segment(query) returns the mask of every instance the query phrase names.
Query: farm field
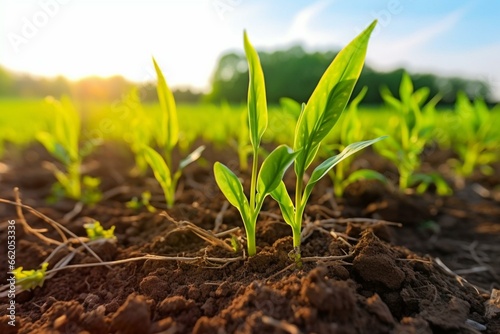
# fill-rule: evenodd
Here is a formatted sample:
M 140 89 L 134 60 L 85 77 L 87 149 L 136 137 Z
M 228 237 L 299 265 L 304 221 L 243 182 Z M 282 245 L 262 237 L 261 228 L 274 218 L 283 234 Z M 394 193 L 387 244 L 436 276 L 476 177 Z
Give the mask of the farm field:
M 239 166 L 237 147 L 238 134 L 235 130 L 244 107 L 230 108 L 235 117 L 219 117 L 216 106 L 182 106 L 178 108 L 181 132 L 197 131 L 185 149 L 204 143 L 207 147 L 199 163 L 187 167 L 180 182 L 175 207 L 167 209 L 161 189 L 150 171 L 143 176 L 130 175 L 135 165 L 132 153 L 112 130 L 84 161 L 82 168 L 88 174 L 101 180 L 102 200 L 73 214 L 77 200 L 63 199 L 55 204 L 47 204 L 55 178 L 51 172 L 41 167 L 45 161 L 55 161 L 41 146 L 34 141 L 26 124 L 10 124 L 15 136 L 7 136 L 7 151 L 3 154 L 0 198 L 14 200 L 13 188 L 19 186 L 23 203 L 62 223 L 78 236 L 86 235 L 83 225 L 93 218 L 107 228 L 114 226 L 116 239 L 94 247 L 103 261 L 126 259 L 146 254 L 193 258 L 190 262 L 144 260 L 107 267 L 78 268 L 60 271 L 40 288 L 19 295 L 21 332 L 28 333 L 38 328 L 96 332 L 106 332 L 130 327 L 135 331 L 148 327 L 152 333 L 173 327 L 178 332 L 211 332 L 220 326 L 230 331 L 277 331 L 278 321 L 285 321 L 307 332 L 328 332 L 332 322 L 341 328 L 389 330 L 456 330 L 469 327 L 463 322 L 468 319 L 487 325 L 491 334 L 499 328 L 498 322 L 484 317 L 490 289 L 498 285 L 500 249 L 498 243 L 499 192 L 500 164 L 494 163 L 486 177 L 477 170 L 456 189 L 453 181 L 456 177 L 446 162 L 456 154 L 450 149 L 431 145 L 422 155 L 422 169 L 427 172 L 440 171 L 453 188 L 453 196 L 439 196 L 432 189 L 421 195 L 400 193 L 397 188 L 397 171 L 395 166 L 372 150 L 357 155 L 351 165 L 372 169 L 388 177 L 388 185 L 372 180 L 360 180 L 348 186 L 341 198 L 333 196 L 331 179 L 324 178 L 314 192 L 305 213 L 303 250 L 304 264 L 301 270 L 294 269 L 287 254 L 292 248 L 291 229 L 282 221 L 276 202 L 266 202 L 256 227 L 258 255 L 243 260 L 241 250 L 236 253 L 206 242 L 182 223 L 189 222 L 204 230 L 216 232 L 232 231 L 239 238 L 245 237 L 238 212 L 227 205 L 215 182 L 211 167 L 216 160 L 231 166 Z M 54 248 L 18 228 L 19 248 L 16 260 L 26 268 L 37 268 Z M 151 192 L 150 204 L 158 210 L 152 214 L 145 208 L 133 209 L 126 206 L 133 197 L 140 197 L 146 190 Z M 35 120 L 44 103 L 12 103 L 12 114 L 29 113 Z M 386 109 L 359 110 L 362 128 L 370 128 Z M 26 211 L 25 218 L 33 228 L 49 229 L 46 236 L 57 239 L 57 233 L 41 219 Z M 218 130 L 211 132 L 189 127 L 199 123 L 189 122 L 202 116 Z M 19 220 L 14 206 L 1 204 L 0 216 Z M 89 133 L 106 119 L 95 112 L 89 119 Z M 72 263 L 90 263 L 96 261 L 91 255 L 77 254 Z M 270 117 L 280 118 L 281 109 L 277 106 L 270 109 Z M 437 263 L 442 263 L 466 280 L 459 279 Z M 270 137 L 266 146 L 287 140 Z M 210 257 L 227 259 L 227 263 L 211 262 Z M 153 113 L 161 109 L 156 105 L 144 107 Z M 294 119 L 290 117 L 288 128 L 293 134 Z M 249 180 L 249 172 L 242 171 L 241 178 Z M 181 153 L 176 152 L 173 160 L 178 161 Z M 336 301 L 324 307 L 326 299 Z M 169 218 L 160 215 L 165 209 Z
M 408 73 L 402 76 L 397 96 L 382 87 L 380 92 L 385 105 L 363 105 L 367 90 L 351 95 L 363 67 L 368 41 L 375 21 L 339 53 L 325 72 L 306 105 L 284 97 L 277 105 L 267 105 L 265 81 L 258 54 L 244 32 L 244 46 L 250 75 L 247 104 L 177 104 L 160 67 L 153 58 L 157 81 L 158 103 L 142 103 L 138 89 L 134 89 L 112 104 L 75 101 L 68 97 L 39 100 L 0 99 L 0 245 L 15 244 L 15 250 L 3 246 L 0 280 L 8 283 L 0 288 L 0 333 L 496 333 L 500 332 L 500 107 L 459 92 L 454 105 L 439 107 L 440 96 L 431 96 L 429 87 L 415 88 Z M 9 325 L 12 296 L 16 299 L 15 327 Z

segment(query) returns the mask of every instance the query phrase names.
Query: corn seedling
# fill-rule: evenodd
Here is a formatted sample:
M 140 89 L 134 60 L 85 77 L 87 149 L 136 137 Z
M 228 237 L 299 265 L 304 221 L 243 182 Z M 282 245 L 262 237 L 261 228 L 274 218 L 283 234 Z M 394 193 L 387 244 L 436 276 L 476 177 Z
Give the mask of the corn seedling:
M 455 133 L 454 143 L 453 148 L 458 155 L 460 160 L 455 163 L 455 170 L 458 175 L 462 177 L 470 176 L 474 171 L 477 166 L 480 166 L 483 172 L 488 172 L 488 165 L 500 159 L 498 144 L 500 138 L 497 125 L 495 125 L 489 109 L 484 100 L 478 98 L 472 104 L 464 92 L 457 94 L 456 109 L 458 129 Z
M 125 128 L 130 126 L 133 131 L 124 131 L 124 138 L 129 144 L 135 158 L 135 168 L 131 174 L 143 175 L 146 173 L 148 165 L 142 152 L 142 148 L 146 145 L 149 145 L 152 139 L 151 128 L 152 119 L 146 114 L 141 103 L 137 88 L 133 88 L 125 97 L 122 102 L 125 109 L 125 116 L 122 120 L 124 124 L 122 126 Z M 134 115 L 131 117 L 126 117 L 130 115 Z
M 368 87 L 364 87 L 358 95 L 350 103 L 347 111 L 343 113 L 342 117 L 340 118 L 339 143 L 328 147 L 323 147 L 331 157 L 333 151 L 341 151 L 347 147 L 350 143 L 362 141 L 364 133 L 362 124 L 359 117 L 358 110 L 358 106 L 366 94 Z M 342 197 L 345 189 L 348 185 L 361 180 L 377 180 L 385 184 L 387 180 L 384 175 L 376 171 L 368 169 L 359 169 L 349 174 L 349 170 L 352 163 L 352 155 L 339 162 L 329 173 L 333 183 L 335 197 Z
M 178 124 L 176 106 L 173 94 L 169 88 L 162 72 L 154 58 L 153 60 L 158 79 L 157 90 L 161 108 L 161 116 L 159 121 L 155 123 L 154 131 L 157 144 L 163 151 L 163 156 L 150 147 L 142 145 L 142 153 L 146 161 L 151 168 L 164 193 L 167 206 L 172 207 L 175 200 L 175 193 L 178 181 L 182 175 L 182 171 L 185 167 L 199 158 L 205 147 L 201 146 L 196 149 L 180 162 L 178 168 L 174 173 L 171 169 L 172 163 L 172 153 L 178 142 L 179 129 Z
M 322 142 L 337 122 L 346 106 L 363 66 L 369 38 L 376 24 L 375 20 L 369 27 L 358 36 L 337 55 L 324 74 L 301 113 L 295 130 L 294 151 L 298 154 L 294 162 L 294 170 L 296 175 L 295 204 L 294 204 L 282 180 L 279 185 L 270 195 L 278 202 L 285 222 L 291 226 L 293 235 L 293 244 L 294 248 L 292 257 L 299 266 L 301 265 L 301 256 L 300 252 L 302 221 L 305 208 L 308 200 L 316 183 L 330 171 L 339 162 L 362 149 L 384 138 L 382 137 L 367 141 L 350 144 L 339 154 L 327 159 L 315 168 L 306 184 L 304 185 L 306 171 L 315 159 Z
M 46 165 L 54 174 L 58 182 L 53 186 L 53 194 L 56 200 L 60 197 L 64 196 L 87 203 L 95 203 L 99 201 L 101 197 L 98 187 L 100 183 L 99 179 L 88 176 L 82 178 L 80 170 L 83 156 L 82 152 L 79 148 L 80 126 L 80 120 L 76 110 L 69 98 L 63 97 L 60 102 L 50 97 L 45 100 L 52 108 L 54 115 L 47 130 L 37 133 L 36 137 L 50 153 L 64 165 L 66 172 L 61 171 L 57 166 L 51 163 L 46 163 Z
M 404 73 L 402 79 L 399 92 L 400 96 L 400 100 L 393 96 L 392 94 L 386 87 L 381 90 L 382 97 L 389 106 L 397 112 L 397 117 L 392 119 L 389 126 L 396 131 L 387 140 L 375 146 L 380 155 L 384 156 L 397 166 L 399 173 L 399 189 L 405 190 L 418 184 L 417 193 L 424 193 L 430 185 L 435 184 L 438 195 L 449 195 L 452 191 L 445 181 L 439 174 L 435 173 L 426 175 L 417 172 L 421 164 L 421 155 L 425 148 L 426 144 L 430 142 L 433 132 L 433 125 L 426 120 L 426 113 L 431 112 L 439 100 L 440 96 L 436 96 L 424 105 L 429 95 L 429 89 L 425 87 L 414 91 L 413 84 L 409 75 Z M 384 130 L 376 129 L 375 133 L 380 133 Z
M 261 139 L 267 127 L 268 116 L 264 76 L 258 55 L 249 40 L 245 31 L 244 36 L 244 46 L 249 68 L 248 113 L 248 125 L 250 140 L 252 147 L 252 167 L 249 200 L 245 195 L 242 183 L 234 173 L 227 167 L 219 162 L 214 163 L 214 174 L 217 184 L 229 202 L 238 209 L 242 218 L 246 231 L 248 255 L 252 256 L 256 254 L 255 232 L 257 219 L 265 198 L 279 185 L 286 170 L 292 163 L 296 155 L 289 147 L 283 145 L 279 146 L 266 157 L 258 171 L 258 157 Z

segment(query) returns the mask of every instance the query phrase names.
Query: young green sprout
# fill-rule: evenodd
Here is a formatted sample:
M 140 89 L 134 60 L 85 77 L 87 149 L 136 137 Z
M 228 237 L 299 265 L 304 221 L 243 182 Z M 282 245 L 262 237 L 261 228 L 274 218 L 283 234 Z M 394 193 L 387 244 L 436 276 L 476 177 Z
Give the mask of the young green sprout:
M 45 279 L 45 274 L 49 263 L 45 262 L 41 264 L 41 269 L 33 270 L 23 270 L 23 267 L 19 267 L 12 271 L 14 275 L 16 281 L 16 285 L 21 286 L 23 291 L 31 290 L 38 286 L 39 287 L 43 286 Z
M 283 145 L 278 147 L 267 156 L 259 170 L 258 165 L 258 156 L 261 139 L 267 127 L 268 116 L 264 76 L 258 55 L 248 39 L 245 31 L 244 36 L 244 46 L 249 68 L 248 113 L 248 124 L 250 140 L 252 148 L 252 166 L 249 199 L 245 195 L 242 183 L 231 170 L 220 162 L 214 163 L 214 174 L 217 184 L 229 202 L 239 210 L 246 230 L 248 255 L 252 256 L 256 254 L 256 247 L 255 236 L 257 219 L 265 198 L 279 185 L 285 172 L 292 163 L 296 155 L 289 147 Z
M 178 124 L 176 107 L 174 97 L 159 66 L 153 57 L 153 61 L 158 78 L 157 91 L 162 113 L 159 121 L 155 123 L 154 133 L 158 145 L 163 151 L 163 156 L 149 146 L 142 145 L 142 153 L 146 161 L 152 169 L 155 177 L 159 183 L 164 193 L 167 206 L 172 207 L 174 203 L 177 184 L 182 174 L 182 170 L 188 165 L 198 159 L 205 147 L 201 146 L 196 149 L 185 158 L 181 160 L 177 169 L 174 173 L 171 169 L 172 165 L 172 153 L 178 142 L 179 129 Z
M 300 251 L 302 219 L 307 202 L 316 183 L 323 177 L 338 163 L 362 149 L 384 138 L 380 137 L 372 140 L 359 142 L 348 145 L 342 152 L 329 158 L 317 166 L 312 172 L 306 184 L 304 184 L 306 171 L 315 159 L 318 151 L 323 140 L 335 125 L 346 106 L 363 66 L 369 38 L 376 24 L 375 20 L 370 26 L 359 35 L 339 53 L 323 75 L 320 81 L 311 96 L 307 104 L 303 107 L 295 130 L 294 149 L 298 154 L 294 162 L 294 169 L 296 176 L 295 203 L 293 203 L 283 181 L 270 195 L 278 202 L 285 222 L 292 227 L 294 252 L 292 256 L 299 267 L 301 263 L 301 255 Z
M 126 207 L 132 209 L 137 210 L 143 207 L 145 207 L 148 211 L 152 213 L 156 212 L 156 208 L 153 207 L 150 203 L 151 196 L 151 192 L 147 191 L 143 191 L 141 195 L 140 199 L 137 197 L 133 197 L 132 200 L 131 200 L 126 203 Z
M 382 99 L 397 112 L 393 128 L 395 132 L 389 139 L 375 146 L 375 148 L 380 154 L 391 161 L 397 166 L 399 173 L 399 186 L 400 190 L 405 190 L 417 184 L 417 193 L 423 193 L 433 183 L 436 187 L 436 192 L 440 195 L 450 195 L 452 191 L 443 178 L 438 173 L 425 174 L 415 172 L 420 168 L 421 162 L 421 155 L 426 145 L 431 140 L 433 124 L 426 120 L 427 116 L 432 115 L 434 108 L 441 97 L 436 96 L 424 105 L 429 95 L 429 89 L 425 87 L 414 91 L 413 84 L 409 75 L 404 72 L 400 86 L 400 100 L 394 97 L 387 88 L 381 90 Z M 383 130 L 375 129 L 375 133 Z
M 489 165 L 500 159 L 498 152 L 498 144 L 500 137 L 498 129 L 498 124 L 495 124 L 493 116 L 494 113 L 490 111 L 487 105 L 483 99 L 476 98 L 472 104 L 465 93 L 459 92 L 457 96 L 455 111 L 457 119 L 455 121 L 456 127 L 451 127 L 456 130 L 451 135 L 453 139 L 453 148 L 459 157 L 459 161 L 455 161 L 455 172 L 462 177 L 468 177 L 474 172 L 475 168 L 479 166 L 483 172 L 493 171 Z
M 131 172 L 132 175 L 138 175 L 145 176 L 148 166 L 141 149 L 145 146 L 150 144 L 153 135 L 151 130 L 153 122 L 155 122 L 144 109 L 141 102 L 138 90 L 135 86 L 128 93 L 124 98 L 122 102 L 122 106 L 124 110 L 122 118 L 118 120 L 122 123 L 118 125 L 126 129 L 130 128 L 134 131 L 124 131 L 123 135 L 124 140 L 128 142 L 135 158 L 135 164 L 134 168 Z
M 64 196 L 90 204 L 98 202 L 101 198 L 101 194 L 98 189 L 100 183 L 99 179 L 88 176 L 82 178 L 80 170 L 83 157 L 82 151 L 79 148 L 80 126 L 80 120 L 77 112 L 69 98 L 65 97 L 58 101 L 50 97 L 45 100 L 52 108 L 54 115 L 49 124 L 50 128 L 46 131 L 39 132 L 36 136 L 37 140 L 42 143 L 46 150 L 64 165 L 66 172 L 62 171 L 53 164 L 47 163 L 47 167 L 51 169 L 58 182 L 54 185 L 53 190 L 54 200 Z
M 364 137 L 363 125 L 360 121 L 360 117 L 358 111 L 358 106 L 366 94 L 368 88 L 364 86 L 361 91 L 350 103 L 346 112 L 344 112 L 340 120 L 339 140 L 337 144 L 329 146 L 323 145 L 324 149 L 330 157 L 333 151 L 340 151 L 347 147 L 350 143 L 361 141 Z M 361 180 L 377 180 L 385 184 L 387 180 L 384 175 L 374 170 L 368 169 L 359 169 L 349 174 L 349 170 L 353 159 L 351 156 L 338 163 L 329 173 L 333 183 L 333 188 L 335 196 L 342 197 L 347 186 Z
M 110 229 L 106 230 L 101 226 L 100 222 L 96 221 L 92 223 L 84 224 L 84 227 L 86 231 L 88 237 L 92 242 L 92 240 L 103 239 L 114 239 L 116 238 L 114 234 L 115 226 L 112 226 Z

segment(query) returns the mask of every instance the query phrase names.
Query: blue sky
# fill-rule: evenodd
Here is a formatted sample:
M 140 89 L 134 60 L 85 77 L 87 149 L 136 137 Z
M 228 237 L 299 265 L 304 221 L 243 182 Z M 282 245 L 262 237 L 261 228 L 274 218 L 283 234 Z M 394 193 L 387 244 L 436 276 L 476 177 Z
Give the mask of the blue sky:
M 48 76 L 62 74 L 74 79 L 92 75 L 106 76 L 120 74 L 134 81 L 154 80 L 150 56 L 155 56 L 162 67 L 171 85 L 192 86 L 202 90 L 207 90 L 210 76 L 221 53 L 229 50 L 242 52 L 242 31 L 246 28 L 253 44 L 260 49 L 272 50 L 300 43 L 310 50 L 338 49 L 346 44 L 374 19 L 379 19 L 379 25 L 370 42 L 367 59 L 368 64 L 382 71 L 405 66 L 413 72 L 434 72 L 446 75 L 460 75 L 487 81 L 494 89 L 496 98 L 500 98 L 500 24 L 499 20 L 500 2 L 483 0 L 320 0 L 316 1 L 214 0 L 128 0 L 2 0 L 0 4 L 0 19 L 3 25 L 0 36 L 0 65 L 19 71 Z

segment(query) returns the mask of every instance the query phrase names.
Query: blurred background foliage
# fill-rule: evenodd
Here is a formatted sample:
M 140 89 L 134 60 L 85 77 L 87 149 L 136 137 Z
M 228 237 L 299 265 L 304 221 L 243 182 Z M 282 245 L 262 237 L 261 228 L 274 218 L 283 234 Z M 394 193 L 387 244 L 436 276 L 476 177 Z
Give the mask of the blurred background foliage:
M 306 102 L 323 73 L 337 53 L 332 51 L 317 52 L 307 52 L 300 46 L 294 46 L 288 49 L 269 52 L 259 52 L 265 76 L 268 102 L 276 105 L 281 97 L 288 97 L 300 102 Z M 121 76 L 115 76 L 107 78 L 90 77 L 73 82 L 61 76 L 50 78 L 38 77 L 11 72 L 0 66 L 0 97 L 41 98 L 50 95 L 59 98 L 64 95 L 69 95 L 76 101 L 112 102 L 118 100 L 137 83 L 130 82 Z M 212 75 L 210 91 L 205 94 L 186 88 L 173 90 L 176 101 L 181 103 L 218 102 L 244 103 L 247 97 L 248 71 L 243 53 L 226 53 L 220 57 Z M 485 82 L 457 77 L 444 77 L 433 74 L 411 74 L 415 88 L 429 87 L 431 96 L 442 94 L 441 104 L 454 104 L 458 91 L 463 91 L 470 98 L 481 97 L 493 104 L 490 88 Z M 363 104 L 383 104 L 379 89 L 385 85 L 397 98 L 399 86 L 404 69 L 398 69 L 388 72 L 380 72 L 365 66 L 353 95 L 355 97 L 364 86 L 368 87 L 368 91 L 364 99 Z M 156 82 L 148 82 L 140 85 L 139 94 L 143 103 L 156 101 Z

